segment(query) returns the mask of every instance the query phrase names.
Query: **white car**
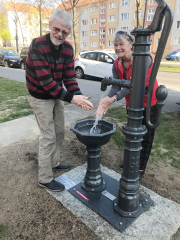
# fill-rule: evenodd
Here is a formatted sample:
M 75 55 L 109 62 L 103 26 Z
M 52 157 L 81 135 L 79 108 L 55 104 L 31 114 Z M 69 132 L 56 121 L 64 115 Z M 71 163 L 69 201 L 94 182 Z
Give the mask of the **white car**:
M 76 56 L 75 63 L 76 77 L 78 78 L 82 78 L 85 76 L 90 76 L 94 77 L 103 78 L 106 76 L 112 76 L 112 68 L 114 61 L 117 57 L 114 51 L 110 52 L 103 51 L 99 50 L 101 51 L 94 51 L 82 52 L 77 58 Z

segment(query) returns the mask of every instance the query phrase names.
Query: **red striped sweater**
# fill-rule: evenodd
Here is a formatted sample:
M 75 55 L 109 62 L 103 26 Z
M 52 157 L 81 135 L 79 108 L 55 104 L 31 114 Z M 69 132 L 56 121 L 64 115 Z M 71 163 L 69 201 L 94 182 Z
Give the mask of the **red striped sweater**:
M 75 75 L 74 63 L 73 54 L 73 49 L 71 45 L 66 41 L 59 46 L 58 50 L 55 49 L 50 39 L 50 34 L 47 34 L 41 37 L 33 39 L 30 46 L 28 55 L 26 61 L 26 84 L 28 88 L 30 94 L 34 97 L 40 99 L 53 99 L 51 98 L 59 99 L 64 101 L 71 102 L 73 95 L 80 95 L 81 93 L 76 80 Z M 66 91 L 63 87 L 63 83 L 66 88 Z

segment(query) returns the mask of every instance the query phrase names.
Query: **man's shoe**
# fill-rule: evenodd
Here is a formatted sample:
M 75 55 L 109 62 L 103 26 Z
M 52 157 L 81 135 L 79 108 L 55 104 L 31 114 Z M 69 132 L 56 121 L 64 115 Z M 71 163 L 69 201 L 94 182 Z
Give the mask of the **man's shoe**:
M 51 182 L 47 183 L 42 183 L 38 182 L 38 184 L 39 186 L 47 189 L 53 192 L 57 192 L 61 191 L 65 189 L 65 186 L 62 184 L 58 182 L 53 179 Z
M 69 170 L 71 168 L 70 164 L 64 164 L 60 163 L 57 167 L 51 168 L 54 170 L 60 171 L 61 170 Z

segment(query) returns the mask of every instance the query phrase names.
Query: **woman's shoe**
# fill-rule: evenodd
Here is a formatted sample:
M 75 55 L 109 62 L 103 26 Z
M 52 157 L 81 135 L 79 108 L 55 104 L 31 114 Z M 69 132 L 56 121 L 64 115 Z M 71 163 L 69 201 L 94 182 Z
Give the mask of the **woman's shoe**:
M 123 163 L 121 163 L 120 166 L 120 168 L 123 168 Z

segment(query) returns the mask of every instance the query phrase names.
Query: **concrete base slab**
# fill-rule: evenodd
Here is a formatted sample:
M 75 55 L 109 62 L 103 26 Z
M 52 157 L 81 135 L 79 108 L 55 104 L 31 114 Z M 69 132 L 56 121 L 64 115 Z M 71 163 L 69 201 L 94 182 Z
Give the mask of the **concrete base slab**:
M 76 198 L 70 193 L 66 190 L 62 192 L 56 193 L 48 192 L 59 201 L 68 209 L 74 214 L 84 223 L 102 239 L 107 240 L 145 240 L 170 240 L 171 236 L 177 231 L 180 226 L 180 205 L 168 199 L 164 198 L 160 196 L 154 192 L 142 186 L 141 185 L 140 189 L 143 193 L 148 195 L 154 202 L 154 205 L 149 208 L 149 210 L 141 214 L 132 225 L 128 228 L 122 233 L 116 229 L 111 225 Z M 66 173 L 65 175 L 69 178 L 76 183 L 78 183 L 84 178 L 86 171 L 86 163 Z M 116 172 L 105 167 L 101 166 L 102 173 L 103 172 L 117 180 L 121 179 L 120 178 L 120 174 L 116 173 Z

